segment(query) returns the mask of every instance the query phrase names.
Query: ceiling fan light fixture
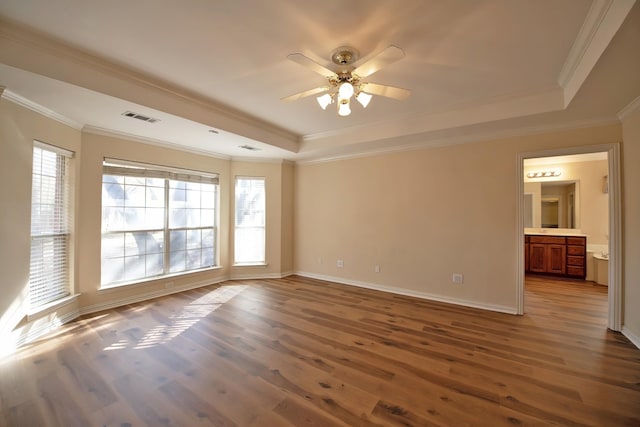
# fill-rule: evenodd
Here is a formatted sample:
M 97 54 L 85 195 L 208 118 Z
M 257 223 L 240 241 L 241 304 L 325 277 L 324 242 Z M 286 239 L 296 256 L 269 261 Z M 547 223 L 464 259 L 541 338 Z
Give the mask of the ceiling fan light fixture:
M 322 109 L 324 110 L 326 109 L 328 105 L 332 103 L 332 98 L 330 94 L 327 93 L 325 94 L 317 97 L 317 101 Z
M 386 66 L 396 62 L 405 56 L 402 48 L 391 45 L 356 67 L 354 63 L 358 62 L 359 54 L 354 48 L 344 46 L 337 49 L 331 54 L 331 60 L 334 65 L 332 70 L 300 53 L 292 53 L 287 56 L 289 60 L 306 67 L 326 79 L 327 84 L 282 98 L 283 102 L 290 102 L 314 95 L 321 108 L 325 111 L 329 104 L 336 103 L 337 111 L 340 116 L 347 116 L 351 114 L 350 101 L 353 96 L 365 109 L 374 95 L 400 100 L 404 100 L 410 95 L 410 91 L 400 88 L 381 84 L 365 82 L 364 80 Z M 366 88 L 367 92 L 362 91 Z
M 338 115 L 343 116 L 347 116 L 351 114 L 351 112 L 348 98 L 344 99 L 341 99 L 338 105 Z
M 354 93 L 354 88 L 352 84 L 348 82 L 343 82 L 340 86 L 338 91 L 339 99 L 349 99 Z
M 364 107 L 362 108 L 366 108 L 372 98 L 372 95 L 364 92 L 361 92 L 357 95 L 356 100 Z

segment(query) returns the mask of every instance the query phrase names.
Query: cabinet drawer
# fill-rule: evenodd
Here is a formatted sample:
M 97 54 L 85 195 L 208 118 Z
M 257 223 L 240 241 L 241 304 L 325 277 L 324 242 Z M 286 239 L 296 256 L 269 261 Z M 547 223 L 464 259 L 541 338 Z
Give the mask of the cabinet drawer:
M 567 237 L 567 243 L 568 245 L 572 245 L 583 246 L 584 248 L 586 242 L 586 238 L 582 237 Z
M 567 254 L 570 255 L 577 255 L 581 256 L 585 254 L 585 248 L 582 246 L 567 246 Z
M 585 276 L 585 272 L 584 267 L 572 266 L 567 266 L 567 275 L 584 277 Z
M 584 257 L 578 256 L 568 256 L 567 259 L 567 265 L 570 266 L 579 266 L 583 267 L 584 265 Z
M 566 240 L 565 237 L 549 236 L 530 236 L 530 243 L 554 244 L 557 244 L 564 245 Z

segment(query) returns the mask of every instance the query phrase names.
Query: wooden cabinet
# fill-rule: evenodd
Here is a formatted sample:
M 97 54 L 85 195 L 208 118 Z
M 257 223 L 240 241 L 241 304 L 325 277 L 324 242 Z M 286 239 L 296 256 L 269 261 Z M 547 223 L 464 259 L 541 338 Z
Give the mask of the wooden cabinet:
M 566 241 L 565 237 L 530 236 L 529 249 L 530 256 L 529 267 L 531 272 L 540 273 L 565 274 L 566 270 Z
M 535 235 L 525 236 L 525 271 L 531 273 L 536 273 L 560 275 L 571 277 L 578 277 L 584 279 L 586 271 L 585 267 L 586 263 L 586 237 L 545 236 Z
M 567 276 L 578 277 L 584 279 L 586 276 L 586 237 L 580 236 L 575 237 L 567 237 Z

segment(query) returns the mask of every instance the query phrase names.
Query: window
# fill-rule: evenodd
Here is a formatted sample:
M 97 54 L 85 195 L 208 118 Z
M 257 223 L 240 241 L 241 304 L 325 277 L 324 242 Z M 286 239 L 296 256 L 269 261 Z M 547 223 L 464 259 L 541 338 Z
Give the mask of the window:
M 70 225 L 71 221 L 70 198 L 71 194 L 68 173 L 70 159 L 74 153 L 35 141 L 33 151 L 31 226 L 31 243 L 29 293 L 30 307 L 34 308 L 56 300 L 70 294 L 69 264 L 70 260 Z
M 103 170 L 102 195 L 102 286 L 212 267 L 216 265 L 216 234 L 217 175 L 121 161 L 106 161 Z
M 235 264 L 265 264 L 265 178 L 251 178 L 237 177 L 235 187 L 235 236 L 234 243 L 235 251 L 234 258 Z

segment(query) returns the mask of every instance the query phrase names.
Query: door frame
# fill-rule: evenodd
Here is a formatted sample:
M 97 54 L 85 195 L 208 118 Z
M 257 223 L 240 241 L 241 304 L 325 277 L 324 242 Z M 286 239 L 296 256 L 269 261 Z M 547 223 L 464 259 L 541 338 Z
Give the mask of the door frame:
M 620 143 L 572 147 L 518 153 L 517 160 L 517 174 L 518 178 L 516 211 L 517 217 L 517 261 L 516 298 L 517 314 L 524 314 L 524 159 L 569 155 L 607 152 L 608 156 L 609 182 L 609 261 L 608 284 L 608 328 L 615 331 L 620 331 L 622 327 L 622 284 L 621 280 L 622 266 L 622 215 L 621 194 Z

